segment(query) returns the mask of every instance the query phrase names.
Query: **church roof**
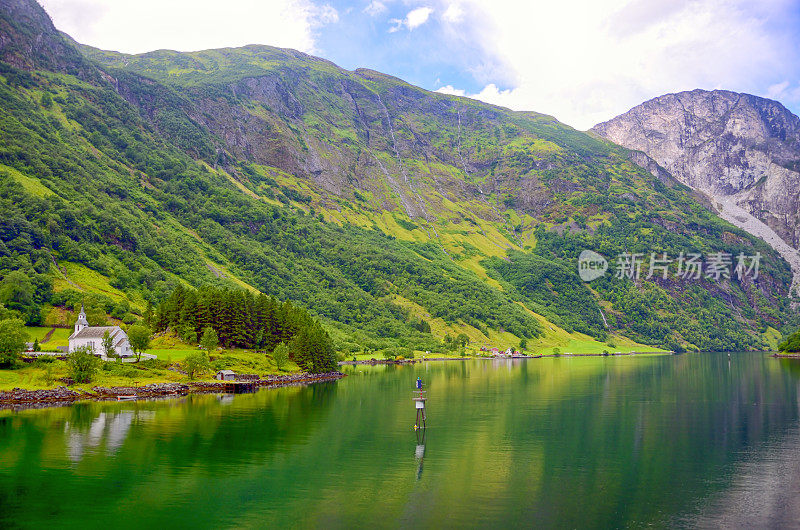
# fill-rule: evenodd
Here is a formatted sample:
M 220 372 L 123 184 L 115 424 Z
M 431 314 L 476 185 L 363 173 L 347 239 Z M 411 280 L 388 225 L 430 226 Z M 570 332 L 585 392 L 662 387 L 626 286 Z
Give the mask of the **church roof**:
M 94 338 L 101 339 L 107 331 L 114 340 L 112 341 L 115 345 L 122 339 L 126 338 L 125 334 L 119 326 L 98 326 L 96 327 L 86 327 L 77 332 L 72 334 L 68 339 L 92 339 Z

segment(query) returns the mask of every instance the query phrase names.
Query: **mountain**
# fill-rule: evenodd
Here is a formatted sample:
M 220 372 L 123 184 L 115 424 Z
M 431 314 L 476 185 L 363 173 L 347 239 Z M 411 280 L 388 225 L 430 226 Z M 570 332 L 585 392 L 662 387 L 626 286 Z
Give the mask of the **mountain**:
M 113 316 L 134 321 L 149 303 L 161 301 L 177 284 L 245 286 L 303 306 L 321 319 L 342 351 L 404 347 L 438 350 L 462 332 L 476 345 L 573 348 L 596 351 L 652 346 L 706 350 L 760 348 L 795 316 L 786 298 L 792 278 L 788 264 L 763 242 L 719 218 L 665 170 L 652 173 L 632 163 L 629 150 L 575 130 L 544 114 L 512 111 L 473 100 L 429 92 L 377 71 L 341 69 L 328 61 L 295 51 L 262 46 L 183 53 L 165 51 L 128 55 L 81 46 L 55 30 L 42 8 L 32 0 L 0 0 L 0 102 L 0 209 L 0 302 L 29 308 L 29 321 L 67 322 L 70 306 L 87 297 Z M 600 252 L 614 264 L 616 255 L 689 252 L 763 255 L 759 276 L 687 281 L 674 277 L 631 280 L 609 274 L 588 284 L 579 279 L 576 262 L 582 250 Z
M 683 183 L 708 195 L 722 217 L 767 241 L 792 264 L 796 276 L 800 275 L 800 256 L 797 251 L 800 246 L 800 119 L 778 102 L 750 95 L 720 90 L 711 91 L 696 90 L 666 95 L 650 100 L 609 121 L 595 126 L 592 132 L 630 149 L 642 151 Z

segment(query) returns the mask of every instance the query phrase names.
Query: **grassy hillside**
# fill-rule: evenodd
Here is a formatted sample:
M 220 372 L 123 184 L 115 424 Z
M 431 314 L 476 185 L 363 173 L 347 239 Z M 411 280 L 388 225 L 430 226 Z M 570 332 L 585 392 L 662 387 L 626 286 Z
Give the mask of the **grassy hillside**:
M 401 346 L 422 350 L 439 348 L 445 335 L 467 334 L 475 344 L 515 346 L 523 339 L 542 348 L 578 343 L 601 352 L 611 342 L 707 349 L 760 348 L 767 327 L 780 328 L 788 317 L 789 268 L 766 245 L 715 217 L 672 179 L 660 180 L 627 161 L 627 153 L 539 114 L 514 112 L 471 100 L 427 92 L 390 76 L 366 70 L 347 72 L 326 61 L 289 50 L 253 46 L 193 53 L 157 52 L 133 57 L 81 47 L 87 58 L 53 56 L 21 65 L 14 54 L 0 54 L 0 150 L 0 234 L 0 275 L 5 283 L 15 270 L 29 279 L 13 278 L 15 294 L 28 289 L 32 295 L 26 306 L 11 296 L 0 301 L 25 308 L 34 324 L 38 307 L 52 320 L 77 303 L 91 292 L 96 309 L 121 320 L 136 320 L 148 302 L 159 303 L 176 284 L 245 286 L 302 305 L 323 320 L 343 352 Z M 697 282 L 601 280 L 587 286 L 576 277 L 576 258 L 584 247 L 612 257 L 621 252 L 761 252 L 764 256 L 758 281 Z M 76 48 L 46 24 L 24 26 L 18 17 L 0 29 L 10 42 L 58 42 L 47 49 Z

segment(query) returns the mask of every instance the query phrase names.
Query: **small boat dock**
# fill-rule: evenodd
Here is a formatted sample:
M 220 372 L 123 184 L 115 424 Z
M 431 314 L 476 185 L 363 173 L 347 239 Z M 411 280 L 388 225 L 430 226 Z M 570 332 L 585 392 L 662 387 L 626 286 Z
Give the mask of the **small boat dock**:
M 248 393 L 252 393 L 256 391 L 258 387 L 257 381 L 224 381 L 222 385 L 224 392 L 228 393 L 239 394 Z

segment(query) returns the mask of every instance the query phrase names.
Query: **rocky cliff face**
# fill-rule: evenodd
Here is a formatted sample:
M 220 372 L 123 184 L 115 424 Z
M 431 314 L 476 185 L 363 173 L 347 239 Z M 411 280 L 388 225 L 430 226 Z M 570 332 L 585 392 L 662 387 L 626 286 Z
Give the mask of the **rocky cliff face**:
M 275 168 L 308 181 L 329 208 L 338 208 L 341 200 L 352 201 L 358 194 L 369 193 L 371 205 L 381 211 L 397 211 L 428 222 L 452 213 L 445 203 L 472 202 L 469 215 L 504 222 L 503 213 L 509 206 L 531 215 L 544 215 L 554 209 L 553 193 L 584 191 L 587 183 L 575 183 L 575 166 L 583 166 L 583 176 L 605 174 L 594 166 L 610 163 L 604 146 L 546 116 L 534 113 L 518 113 L 466 99 L 427 92 L 386 74 L 366 69 L 346 71 L 325 60 L 294 51 L 253 44 L 244 48 L 183 53 L 160 51 L 132 56 L 82 46 L 83 52 L 118 80 L 117 91 L 153 119 L 154 126 L 175 137 L 161 125 L 165 100 L 142 88 L 142 79 L 151 78 L 181 94 L 167 104 L 189 118 L 181 128 L 198 127 L 216 139 L 218 163 L 233 174 L 237 170 L 225 161 L 246 161 Z M 210 159 L 197 148 L 192 155 Z M 185 73 L 175 76 L 176 67 Z
M 789 244 L 798 249 L 800 243 L 800 119 L 777 102 L 755 96 L 725 91 L 695 91 L 662 96 L 646 102 L 607 122 L 595 126 L 592 131 L 627 148 L 643 151 L 685 184 L 704 192 L 713 198 L 730 200 L 768 225 Z
M 596 125 L 591 131 L 627 148 L 644 152 L 683 183 L 708 195 L 721 216 L 767 241 L 791 263 L 796 275 L 800 274 L 800 257 L 796 251 L 800 245 L 800 119 L 778 102 L 750 95 L 731 92 L 694 90 L 689 92 L 665 95 L 646 102 L 607 122 Z

